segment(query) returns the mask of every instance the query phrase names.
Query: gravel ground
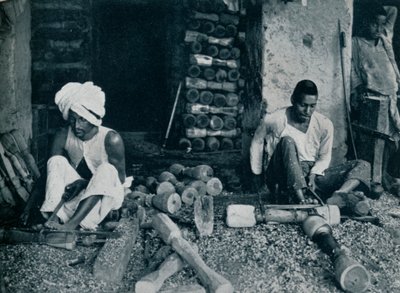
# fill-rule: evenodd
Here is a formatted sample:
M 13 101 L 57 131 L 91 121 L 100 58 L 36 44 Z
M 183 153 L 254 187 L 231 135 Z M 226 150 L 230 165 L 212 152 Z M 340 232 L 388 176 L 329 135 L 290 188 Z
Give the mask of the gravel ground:
M 261 224 L 251 228 L 228 229 L 223 221 L 222 212 L 217 209 L 213 237 L 198 238 L 191 227 L 181 227 L 187 239 L 198 245 L 200 255 L 209 266 L 232 282 L 236 292 L 341 292 L 334 278 L 334 269 L 330 260 L 318 247 L 306 237 L 299 225 Z M 0 266 L 3 270 L 3 278 L 8 292 L 134 292 L 135 282 L 143 275 L 146 265 L 145 254 L 152 255 L 164 243 L 150 230 L 141 230 L 133 250 L 124 279 L 120 284 L 110 284 L 94 279 L 91 272 L 94 260 L 100 248 L 78 246 L 75 250 L 70 251 L 37 244 L 0 246 Z M 379 217 L 382 226 L 349 220 L 333 228 L 335 238 L 349 249 L 353 258 L 363 264 L 370 273 L 371 285 L 368 292 L 400 292 L 400 248 L 399 243 L 400 219 L 387 214 L 395 208 L 400 208 L 398 199 L 389 194 L 384 194 L 379 201 L 373 201 L 373 214 Z M 190 268 L 186 268 L 166 281 L 162 289 L 199 282 L 194 271 Z M 67 261 L 74 259 L 82 255 L 86 256 L 86 262 L 72 267 L 67 265 Z

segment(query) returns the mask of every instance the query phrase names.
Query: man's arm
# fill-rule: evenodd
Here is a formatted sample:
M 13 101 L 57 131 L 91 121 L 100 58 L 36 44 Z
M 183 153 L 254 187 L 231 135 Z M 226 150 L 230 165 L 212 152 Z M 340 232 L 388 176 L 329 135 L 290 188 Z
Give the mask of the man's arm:
M 50 157 L 57 155 L 61 155 L 67 157 L 65 151 L 64 147 L 67 139 L 68 132 L 68 128 L 61 128 L 57 130 L 54 136 L 54 137 L 50 151 Z
M 125 150 L 123 141 L 121 137 L 117 132 L 113 131 L 109 131 L 105 139 L 105 147 L 108 157 L 109 163 L 113 165 L 117 169 L 119 178 L 122 184 L 124 183 L 126 175 L 125 170 Z
M 332 122 L 327 119 L 322 122 L 324 127 L 323 132 L 321 139 L 318 157 L 313 167 L 310 172 L 312 174 L 319 175 L 323 175 L 325 170 L 329 167 L 332 155 L 333 138 L 334 130 Z
M 394 27 L 397 17 L 398 10 L 397 9 L 395 6 L 384 6 L 384 8 L 387 14 L 385 28 L 386 32 L 386 36 L 389 37 L 390 40 L 392 40 L 393 36 Z

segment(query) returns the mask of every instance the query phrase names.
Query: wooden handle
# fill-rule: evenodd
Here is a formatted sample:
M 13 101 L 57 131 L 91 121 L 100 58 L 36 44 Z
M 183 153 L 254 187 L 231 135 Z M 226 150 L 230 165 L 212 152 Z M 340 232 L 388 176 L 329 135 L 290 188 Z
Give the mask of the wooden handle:
M 176 252 L 196 271 L 203 285 L 207 288 L 209 292 L 213 292 L 224 293 L 233 292 L 233 287 L 229 281 L 207 266 L 200 256 L 187 241 L 182 237 L 181 232 L 177 225 L 165 214 L 160 213 L 153 216 L 152 223 L 155 230 L 157 230 L 160 236 L 166 243 L 171 245 Z
M 135 288 L 135 293 L 154 293 L 158 292 L 161 288 L 165 280 L 177 272 L 178 272 L 184 267 L 184 263 L 180 257 L 177 253 L 173 253 L 166 258 L 157 270 L 143 277 L 136 283 Z

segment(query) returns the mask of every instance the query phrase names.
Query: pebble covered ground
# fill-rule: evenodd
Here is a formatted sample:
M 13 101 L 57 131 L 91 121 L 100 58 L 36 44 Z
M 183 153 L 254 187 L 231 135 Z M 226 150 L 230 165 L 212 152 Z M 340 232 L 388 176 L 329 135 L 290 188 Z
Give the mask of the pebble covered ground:
M 197 244 L 200 254 L 208 266 L 224 276 L 232 282 L 236 292 L 342 292 L 334 278 L 334 268 L 329 258 L 311 241 L 305 236 L 300 225 L 278 224 L 259 224 L 251 228 L 228 228 L 223 221 L 223 212 L 217 210 L 213 235 L 209 237 L 198 238 L 193 228 L 181 226 L 184 236 L 190 241 Z M 101 247 L 86 247 L 80 246 L 71 251 L 36 244 L 0 246 L 0 267 L 7 292 L 134 292 L 135 282 L 144 274 L 146 266 L 145 255 L 152 255 L 164 243 L 150 230 L 140 230 L 138 239 L 135 243 L 123 281 L 118 284 L 109 284 L 95 279 L 92 274 L 92 269 L 95 258 Z M 395 215 L 400 208 L 398 199 L 389 194 L 385 194 L 378 200 L 373 202 L 372 213 L 380 219 L 380 226 L 370 223 L 348 220 L 333 228 L 333 233 L 338 242 L 348 248 L 352 257 L 364 265 L 371 275 L 371 285 L 367 292 L 400 292 L 400 219 Z M 166 280 L 163 289 L 200 282 L 193 270 L 188 267 Z M 84 256 L 86 261 L 71 267 L 66 263 L 80 256 Z

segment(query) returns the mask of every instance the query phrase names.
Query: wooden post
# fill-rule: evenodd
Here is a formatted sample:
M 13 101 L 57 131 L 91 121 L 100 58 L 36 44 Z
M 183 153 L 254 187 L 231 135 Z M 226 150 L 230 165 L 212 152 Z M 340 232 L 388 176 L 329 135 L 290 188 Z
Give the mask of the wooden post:
M 196 271 L 203 285 L 207 288 L 209 292 L 230 293 L 234 290 L 230 282 L 226 279 L 207 266 L 199 255 L 188 242 L 182 237 L 181 232 L 177 225 L 165 214 L 159 214 L 153 216 L 152 223 L 155 230 L 157 230 L 160 236 L 166 243 L 171 245 L 176 252 Z
M 122 234 L 121 238 L 113 239 L 108 239 L 99 253 L 95 261 L 93 268 L 93 275 L 98 279 L 108 282 L 116 283 L 121 282 L 129 261 L 131 253 L 139 231 L 139 221 L 136 215 L 134 218 L 122 218 L 116 230 Z

